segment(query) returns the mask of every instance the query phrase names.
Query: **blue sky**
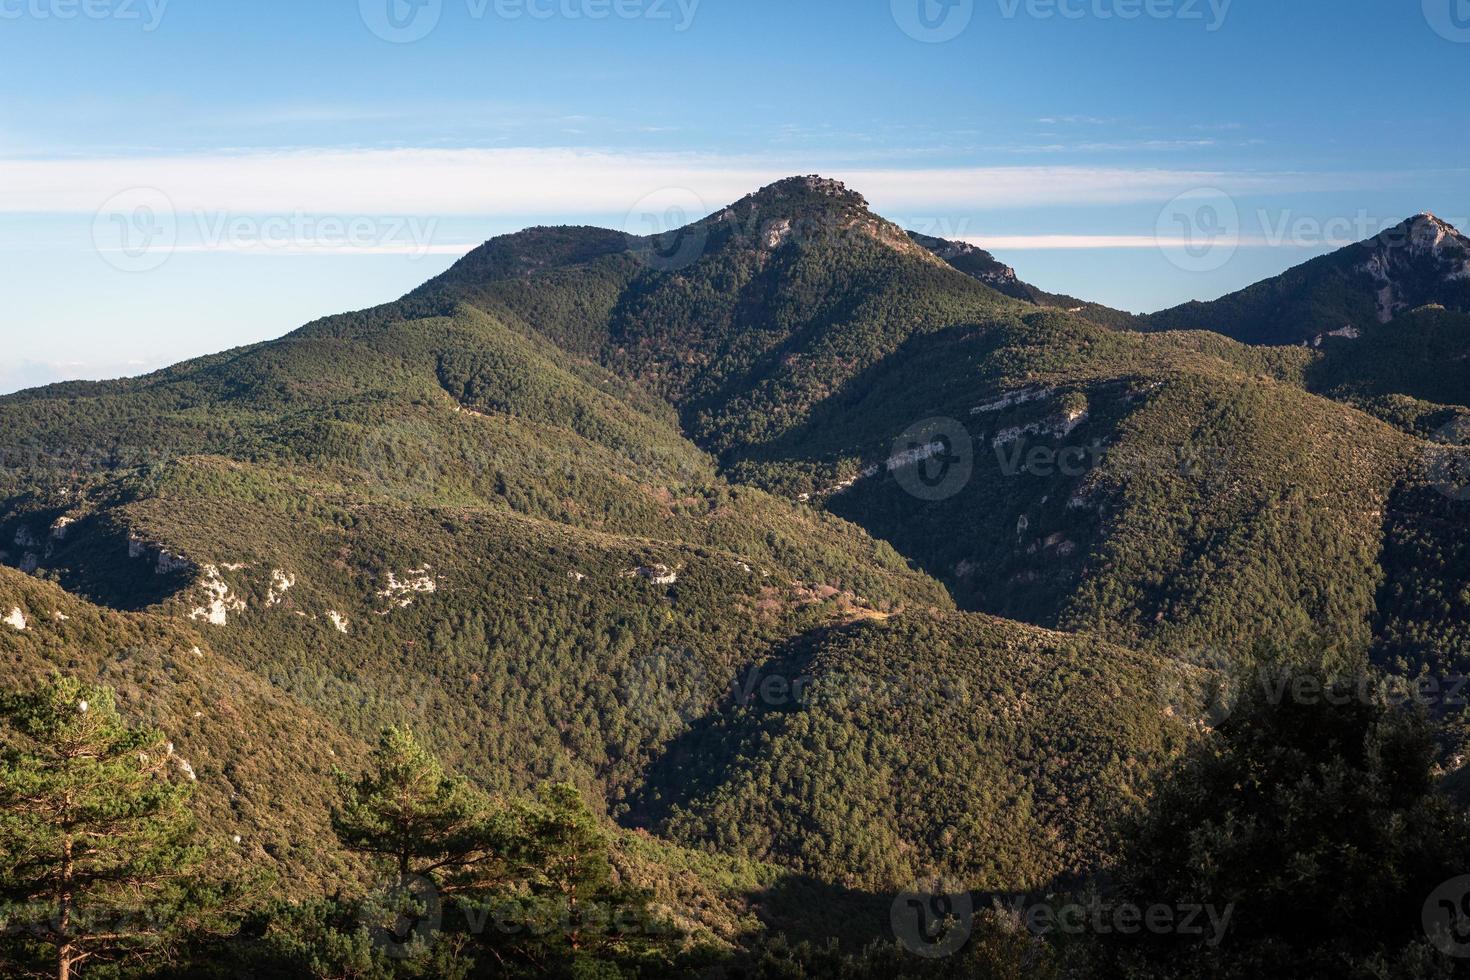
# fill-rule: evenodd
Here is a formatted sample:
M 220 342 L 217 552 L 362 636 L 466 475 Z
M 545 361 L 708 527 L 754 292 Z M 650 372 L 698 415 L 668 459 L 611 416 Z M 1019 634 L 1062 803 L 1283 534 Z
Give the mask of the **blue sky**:
M 1035 284 L 1138 311 L 1217 296 L 1425 210 L 1470 225 L 1464 93 L 1470 80 L 1470 0 L 317 0 L 0 0 L 0 291 L 0 392 L 63 378 L 115 376 L 282 334 L 317 316 L 389 300 L 441 270 L 479 240 L 535 223 L 585 222 L 644 230 L 641 215 L 709 211 L 783 174 L 819 172 L 848 180 L 882 213 L 924 231 L 983 243 Z

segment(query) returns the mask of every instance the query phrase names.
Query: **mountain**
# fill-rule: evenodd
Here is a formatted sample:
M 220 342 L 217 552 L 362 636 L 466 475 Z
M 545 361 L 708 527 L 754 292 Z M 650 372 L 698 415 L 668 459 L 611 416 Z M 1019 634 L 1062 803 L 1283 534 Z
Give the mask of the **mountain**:
M 671 760 L 694 728 L 744 716 L 728 695 L 746 677 L 849 634 L 875 639 L 922 621 L 935 642 L 958 643 L 977 628 L 940 585 L 851 521 L 723 475 L 718 459 L 792 425 L 835 383 L 903 342 L 916 312 L 936 329 L 953 318 L 984 318 L 1022 305 L 948 268 L 837 185 L 804 179 L 767 188 L 689 231 L 707 242 L 696 262 L 669 270 L 644 251 L 651 243 L 588 229 L 538 229 L 489 243 L 439 279 L 394 304 L 311 323 L 287 337 L 119 382 L 59 385 L 0 399 L 0 422 L 20 449 L 0 478 L 0 558 L 105 615 L 137 617 L 206 637 L 212 655 L 302 712 L 319 714 L 356 751 L 390 720 L 420 729 L 447 761 L 496 791 L 519 791 L 548 778 L 571 778 L 602 803 L 609 817 L 697 846 L 739 836 L 746 856 L 787 864 L 818 878 L 887 886 L 921 872 L 920 858 L 1027 875 L 1089 868 L 1102 854 L 1098 836 L 1055 829 L 1029 805 L 1028 775 L 995 811 L 1033 836 L 985 838 L 854 866 L 840 850 L 805 858 L 781 821 L 830 811 L 858 782 L 783 786 L 781 810 L 729 811 L 712 805 L 720 786 L 669 777 Z M 1166 716 L 1149 670 L 1116 671 L 1116 706 L 1085 725 L 1129 749 L 1070 757 L 1077 812 L 1099 827 L 1119 782 L 1115 753 L 1147 758 L 1177 743 L 1184 722 Z M 994 761 L 1074 738 L 1072 716 L 1038 712 L 1022 723 L 997 724 L 975 753 Z M 979 673 L 1007 674 L 1046 634 L 1019 622 L 977 633 L 964 649 Z M 883 761 L 895 791 L 923 782 L 924 721 L 917 704 L 908 715 L 879 714 L 886 745 L 915 762 Z M 56 622 L 28 614 L 28 629 L 0 643 L 42 643 L 31 664 L 97 670 L 68 656 Z M 1056 676 L 1084 685 L 1117 654 L 1102 644 L 1080 642 Z M 969 704 L 973 717 L 1005 718 L 1019 686 L 978 689 Z M 737 738 L 711 748 L 731 780 L 744 779 L 748 743 Z M 279 810 L 301 821 L 323 809 L 315 794 L 281 792 Z M 875 842 L 893 834 L 892 815 L 876 810 L 847 829 Z M 101 631 L 88 642 L 103 663 L 128 641 L 121 630 Z M 259 858 L 294 876 L 295 853 L 274 844 Z M 300 836 L 341 866 L 319 824 Z M 24 605 L 14 578 L 0 584 L 0 606 Z M 283 760 L 283 779 L 310 780 L 310 767 Z M 251 840 L 270 829 L 239 816 Z M 1044 862 L 1031 841 L 1056 839 Z M 936 652 L 915 651 L 918 672 Z M 854 723 L 831 718 L 834 736 Z
M 648 238 L 592 228 L 536 228 L 490 241 L 400 301 L 311 323 L 286 337 L 119 382 L 63 384 L 0 398 L 8 448 L 0 489 L 0 614 L 19 609 L 26 628 L 0 625 L 0 649 L 32 676 L 52 667 L 112 679 L 142 632 L 160 637 L 127 703 L 170 726 L 181 754 L 207 758 L 212 829 L 262 843 L 251 859 L 325 879 L 354 873 L 322 825 L 321 752 L 352 759 L 386 722 L 413 726 L 449 764 L 496 792 L 567 778 L 597 800 L 604 816 L 674 854 L 688 848 L 820 886 L 883 893 L 922 874 L 951 873 L 990 889 L 1031 888 L 1095 870 L 1109 859 L 1111 816 L 1137 803 L 1153 771 L 1198 735 L 1207 672 L 1244 667 L 1260 646 L 1311 640 L 1402 670 L 1470 664 L 1470 650 L 1431 647 L 1462 614 L 1460 552 L 1425 425 L 1453 411 L 1454 373 L 1417 359 L 1335 362 L 1336 348 L 1254 347 L 1207 331 L 1129 331 L 1106 310 L 1029 289 L 981 250 L 907 234 L 838 182 L 799 176 L 768 186 L 689 226 Z M 211 729 L 194 702 L 220 703 L 229 684 L 235 729 Z M 1427 313 L 1372 328 L 1453 333 Z M 271 812 L 237 802 L 243 781 L 277 801 Z M 200 693 L 173 700 L 162 679 L 182 676 Z M 272 761 L 269 780 L 242 762 L 257 750 Z
M 426 286 L 419 295 L 443 295 L 490 312 L 597 362 L 677 405 L 684 430 L 705 449 L 727 459 L 798 424 L 810 408 L 911 335 L 1024 305 L 952 270 L 897 227 L 869 211 L 865 199 L 836 182 L 808 176 L 778 182 L 656 243 L 634 239 L 626 250 L 520 277 L 504 277 L 486 256 L 511 251 L 540 252 L 545 231 L 487 245 Z M 580 242 L 593 239 L 593 232 L 570 231 Z
M 1015 269 L 1000 262 L 990 253 L 973 244 L 947 240 L 910 231 L 909 235 L 916 242 L 958 270 L 1009 296 L 1037 306 L 1054 308 L 1081 315 L 1099 324 L 1123 328 L 1135 327 L 1135 315 L 1065 295 L 1049 293 L 1019 280 Z
M 1458 313 L 1470 313 L 1470 239 L 1433 215 L 1424 212 L 1371 239 L 1318 258 L 1285 273 L 1212 302 L 1194 302 L 1142 318 L 1142 330 L 1210 330 L 1250 344 L 1303 344 L 1318 346 L 1331 337 L 1355 338 L 1371 327 L 1391 323 L 1406 312 L 1433 304 Z

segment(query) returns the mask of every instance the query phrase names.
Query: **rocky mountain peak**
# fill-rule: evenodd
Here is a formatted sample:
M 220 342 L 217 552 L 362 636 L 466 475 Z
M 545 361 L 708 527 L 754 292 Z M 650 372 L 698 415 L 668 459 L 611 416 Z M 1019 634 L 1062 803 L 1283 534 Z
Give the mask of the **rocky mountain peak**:
M 777 205 L 805 200 L 819 200 L 825 198 L 843 205 L 865 209 L 869 207 L 868 201 L 860 194 L 850 189 L 840 181 L 815 175 L 787 177 L 763 187 L 746 199 L 764 206 Z
M 1378 321 L 1385 324 L 1407 310 L 1441 299 L 1441 290 L 1450 285 L 1458 286 L 1470 280 L 1470 241 L 1451 225 L 1431 213 L 1423 212 L 1363 244 L 1367 254 L 1356 266 L 1355 271 L 1371 279 L 1376 293 Z
M 704 224 L 714 240 L 769 253 L 788 244 L 835 246 L 858 240 L 871 240 L 931 262 L 937 261 L 927 250 L 915 244 L 901 228 L 872 212 L 866 198 L 837 180 L 814 175 L 788 177 L 764 187 L 711 216 Z
M 1431 255 L 1438 258 L 1446 246 L 1458 252 L 1470 248 L 1470 241 L 1454 226 L 1429 212 L 1421 212 L 1379 235 L 1365 244 L 1371 248 L 1404 249 L 1416 256 Z
M 1427 227 L 1450 234 L 1459 235 L 1458 229 L 1430 212 L 1425 211 L 1420 213 L 1409 219 L 1409 224 L 1413 227 Z

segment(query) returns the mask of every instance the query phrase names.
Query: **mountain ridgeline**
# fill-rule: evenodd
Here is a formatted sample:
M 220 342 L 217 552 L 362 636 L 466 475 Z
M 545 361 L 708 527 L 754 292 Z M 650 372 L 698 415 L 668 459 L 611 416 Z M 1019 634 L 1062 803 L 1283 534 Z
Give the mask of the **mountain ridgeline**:
M 1114 818 L 1142 800 L 1152 774 L 1201 735 L 1204 681 L 1291 643 L 1409 676 L 1470 670 L 1470 544 L 1455 426 L 1470 413 L 1470 242 L 1430 216 L 1227 298 L 1141 318 L 1030 287 L 982 249 L 904 232 L 836 181 L 804 176 L 775 183 L 686 228 L 648 239 L 591 227 L 538 228 L 492 240 L 396 303 L 316 321 L 285 337 L 122 381 L 57 385 L 0 398 L 0 654 L 18 676 L 65 670 L 116 686 L 121 709 L 166 729 L 198 775 L 208 826 L 301 892 L 361 877 L 323 823 L 322 777 L 340 761 L 362 759 L 384 723 L 413 729 L 449 764 L 487 790 L 515 794 L 552 779 L 578 785 L 605 818 L 678 853 L 707 852 L 812 886 L 884 892 L 936 873 L 992 890 L 1041 888 L 1104 868 L 1116 850 Z
M 1308 344 L 1319 347 L 1328 338 L 1354 338 L 1374 327 L 1390 323 L 1404 313 L 1431 305 L 1462 313 L 1470 312 L 1470 239 L 1432 214 L 1422 213 L 1366 241 L 1349 246 L 1213 302 L 1194 302 L 1142 318 L 1144 329 L 1208 329 L 1250 344 Z

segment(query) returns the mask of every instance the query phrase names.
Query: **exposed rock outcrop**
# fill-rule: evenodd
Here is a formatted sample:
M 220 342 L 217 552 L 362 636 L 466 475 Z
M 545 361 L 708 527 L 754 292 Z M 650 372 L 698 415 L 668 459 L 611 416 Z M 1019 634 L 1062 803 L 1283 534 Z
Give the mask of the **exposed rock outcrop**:
M 656 564 L 650 566 L 638 567 L 627 573 L 630 577 L 637 577 L 645 579 L 653 584 L 669 586 L 678 583 L 678 574 L 667 566 L 662 564 Z
M 439 583 L 431 574 L 432 566 L 427 565 L 405 572 L 405 578 L 401 581 L 393 571 L 387 572 L 387 586 L 375 594 L 378 598 L 388 600 L 391 607 L 406 608 L 412 604 L 416 596 L 436 593 Z
M 234 595 L 229 584 L 223 579 L 219 567 L 212 565 L 204 565 L 203 576 L 200 586 L 206 594 L 206 604 L 193 609 L 190 615 L 192 620 L 205 622 L 215 626 L 226 626 L 231 613 L 242 613 L 248 606 L 244 599 Z

